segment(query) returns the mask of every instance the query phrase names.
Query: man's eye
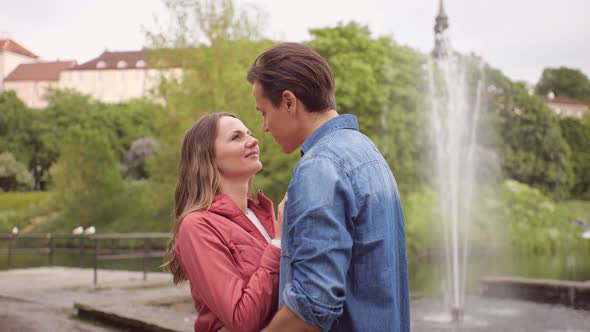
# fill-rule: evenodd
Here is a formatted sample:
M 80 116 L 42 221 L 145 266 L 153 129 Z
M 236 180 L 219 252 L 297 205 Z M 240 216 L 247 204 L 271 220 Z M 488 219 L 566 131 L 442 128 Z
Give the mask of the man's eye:
M 239 134 L 235 134 L 232 138 L 232 140 L 235 140 L 240 138 L 240 135 Z

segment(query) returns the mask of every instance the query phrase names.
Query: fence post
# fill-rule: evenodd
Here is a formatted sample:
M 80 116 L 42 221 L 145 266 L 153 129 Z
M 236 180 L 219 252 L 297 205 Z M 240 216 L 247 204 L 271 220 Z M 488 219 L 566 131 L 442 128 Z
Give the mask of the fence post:
M 13 239 L 13 235 L 11 234 L 9 234 L 8 245 L 8 251 L 7 264 L 9 270 L 11 268 L 12 254 Z
M 144 238 L 144 245 L 143 264 L 143 281 L 146 281 L 147 279 L 147 257 L 150 249 L 149 246 L 149 238 Z
M 53 258 L 54 242 L 53 238 L 52 233 L 48 233 L 47 235 L 48 239 L 48 245 L 49 249 L 48 258 L 48 262 L 49 266 L 53 266 Z
M 94 268 L 93 281 L 95 288 L 97 284 L 97 275 L 98 261 L 99 243 L 98 239 L 94 239 L 95 243 L 94 248 Z
M 84 243 L 84 237 L 82 234 L 78 236 L 80 236 L 79 243 L 80 247 L 79 254 L 79 267 L 82 268 L 83 262 Z

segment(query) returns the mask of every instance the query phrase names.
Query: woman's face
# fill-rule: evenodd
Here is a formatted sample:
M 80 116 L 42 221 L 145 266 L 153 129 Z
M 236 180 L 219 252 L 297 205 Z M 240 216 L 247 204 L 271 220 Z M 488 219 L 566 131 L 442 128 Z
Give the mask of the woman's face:
M 258 140 L 252 136 L 250 132 L 239 119 L 227 116 L 223 116 L 218 120 L 217 135 L 215 142 L 215 163 L 219 171 L 221 177 L 226 179 L 247 180 L 262 169 L 262 164 L 259 159 L 259 151 Z

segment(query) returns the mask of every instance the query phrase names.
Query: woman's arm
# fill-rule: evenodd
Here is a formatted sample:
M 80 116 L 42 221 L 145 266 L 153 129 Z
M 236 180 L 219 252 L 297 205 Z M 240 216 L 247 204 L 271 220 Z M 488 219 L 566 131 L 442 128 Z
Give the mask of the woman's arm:
M 233 331 L 258 331 L 262 329 L 273 313 L 276 306 L 280 249 L 272 245 L 268 245 L 263 252 L 259 265 L 248 281 L 244 279 L 236 266 L 235 260 L 228 245 L 219 231 L 208 222 L 200 218 L 184 221 L 178 236 L 178 246 L 185 273 L 192 286 L 201 297 L 204 304 L 220 319 L 224 326 Z

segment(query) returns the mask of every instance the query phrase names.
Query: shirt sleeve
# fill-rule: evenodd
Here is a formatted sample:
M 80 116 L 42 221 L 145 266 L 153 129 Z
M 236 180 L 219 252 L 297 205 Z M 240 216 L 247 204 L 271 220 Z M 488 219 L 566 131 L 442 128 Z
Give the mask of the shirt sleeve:
M 219 231 L 209 223 L 200 219 L 184 220 L 179 232 L 177 245 L 181 255 L 181 259 L 185 273 L 192 286 L 202 299 L 203 303 L 219 318 L 225 327 L 232 331 L 260 331 L 276 311 L 276 298 L 278 290 L 278 276 L 280 253 L 280 249 L 270 244 L 265 248 L 258 267 L 249 280 L 245 279 L 236 266 L 229 246 L 225 241 Z
M 323 331 L 328 331 L 333 322 L 343 313 L 343 307 L 346 295 L 346 275 L 350 264 L 352 245 L 352 239 L 346 223 L 352 219 L 352 212 L 356 204 L 354 191 L 349 177 L 345 169 L 336 161 L 324 156 L 316 156 L 312 159 L 300 162 L 294 173 L 293 180 L 288 189 L 289 198 L 286 208 L 288 221 L 286 229 L 287 241 L 283 241 L 283 246 L 288 243 L 287 251 L 291 258 L 292 280 L 286 284 L 280 296 L 289 308 L 308 324 L 318 327 Z

